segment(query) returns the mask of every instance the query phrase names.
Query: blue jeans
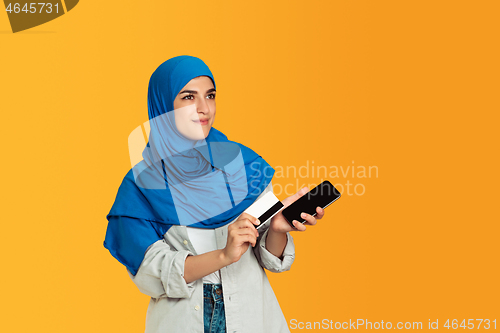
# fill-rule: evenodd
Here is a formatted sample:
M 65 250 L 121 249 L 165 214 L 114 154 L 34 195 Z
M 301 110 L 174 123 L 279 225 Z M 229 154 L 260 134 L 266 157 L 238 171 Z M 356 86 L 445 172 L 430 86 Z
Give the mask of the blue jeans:
M 203 286 L 204 302 L 204 333 L 226 333 L 226 326 L 223 296 L 221 284 L 210 284 L 205 283 Z

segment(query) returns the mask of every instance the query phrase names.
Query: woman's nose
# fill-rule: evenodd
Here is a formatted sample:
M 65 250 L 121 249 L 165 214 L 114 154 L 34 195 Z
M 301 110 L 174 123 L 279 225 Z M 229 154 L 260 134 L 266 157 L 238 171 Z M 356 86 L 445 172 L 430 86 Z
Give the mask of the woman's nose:
M 210 111 L 209 107 L 208 102 L 207 100 L 203 98 L 204 99 L 198 99 L 197 104 L 197 112 L 201 112 L 205 114 L 209 112 Z

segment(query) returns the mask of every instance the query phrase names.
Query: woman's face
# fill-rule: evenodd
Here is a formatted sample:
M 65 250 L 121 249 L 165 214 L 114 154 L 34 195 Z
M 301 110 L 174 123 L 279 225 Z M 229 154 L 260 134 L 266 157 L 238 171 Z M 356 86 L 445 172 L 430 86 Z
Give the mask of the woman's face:
M 211 79 L 206 76 L 199 76 L 188 82 L 180 91 L 174 100 L 175 123 L 180 133 L 187 138 L 193 140 L 201 140 L 207 137 L 214 121 L 216 111 L 215 102 L 215 90 Z

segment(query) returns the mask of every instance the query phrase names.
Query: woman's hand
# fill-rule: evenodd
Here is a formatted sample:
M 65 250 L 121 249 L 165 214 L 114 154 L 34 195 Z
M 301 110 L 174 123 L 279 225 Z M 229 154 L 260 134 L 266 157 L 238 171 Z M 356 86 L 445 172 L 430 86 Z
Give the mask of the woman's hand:
M 254 227 L 260 224 L 260 221 L 256 218 L 244 212 L 243 212 L 238 219 L 228 227 L 228 237 L 226 246 L 223 250 L 223 254 L 229 265 L 230 264 L 238 261 L 243 254 L 247 251 L 249 244 L 255 247 L 258 234 L 258 230 Z
M 306 225 L 315 225 L 319 219 L 321 219 L 324 215 L 324 211 L 319 205 L 316 209 L 316 213 L 317 213 L 315 217 L 307 213 L 303 218 L 305 219 L 304 225 L 296 220 L 291 221 L 296 228 L 292 228 L 288 222 L 284 217 L 281 211 L 272 218 L 270 227 L 271 231 L 278 233 L 285 233 L 291 231 L 306 231 Z M 304 187 L 295 194 L 281 201 L 285 207 L 290 205 L 301 197 L 309 191 L 308 187 Z

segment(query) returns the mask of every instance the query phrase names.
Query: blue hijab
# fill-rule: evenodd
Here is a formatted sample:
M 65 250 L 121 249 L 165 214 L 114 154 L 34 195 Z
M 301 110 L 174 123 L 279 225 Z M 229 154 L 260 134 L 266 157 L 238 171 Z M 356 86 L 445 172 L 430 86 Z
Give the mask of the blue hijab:
M 195 57 L 185 55 L 171 58 L 160 65 L 152 75 L 148 87 L 149 140 L 142 154 L 142 160 L 130 169 L 124 178 L 118 190 L 115 201 L 107 217 L 108 223 L 104 244 L 105 248 L 135 276 L 149 246 L 162 238 L 172 225 L 184 225 L 192 227 L 214 229 L 230 223 L 249 207 L 268 185 L 274 174 L 274 169 L 259 155 L 249 148 L 237 142 L 229 141 L 223 133 L 212 127 L 207 137 L 200 140 L 194 140 L 184 137 L 176 126 L 176 112 L 185 112 L 196 116 L 196 110 L 194 105 L 174 110 L 173 101 L 182 88 L 192 79 L 201 76 L 208 76 L 216 87 L 212 73 L 203 61 Z

